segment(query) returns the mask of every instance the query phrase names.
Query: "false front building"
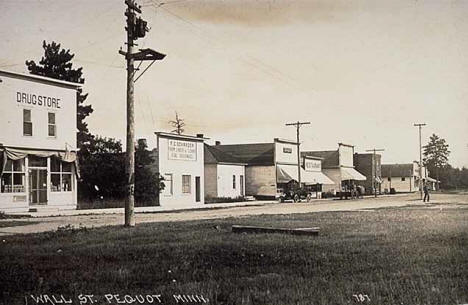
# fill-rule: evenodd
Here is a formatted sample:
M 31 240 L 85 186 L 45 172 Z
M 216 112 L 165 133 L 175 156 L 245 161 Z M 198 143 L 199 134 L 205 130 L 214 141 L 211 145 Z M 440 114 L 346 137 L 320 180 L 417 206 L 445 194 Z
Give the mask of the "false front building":
M 43 209 L 75 209 L 77 202 L 76 165 L 76 137 L 77 127 L 76 123 L 77 91 L 79 84 L 56 80 L 43 77 L 0 71 L 0 174 L 1 178 L 0 201 L 0 210 L 10 212 L 18 212 L 35 211 Z
M 325 184 L 323 191 L 331 192 L 333 193 L 340 192 L 343 188 L 348 187 L 350 183 L 355 183 L 355 181 L 362 181 L 366 180 L 366 177 L 354 169 L 353 157 L 354 153 L 354 146 L 340 143 L 337 150 L 323 151 L 305 151 L 300 154 L 304 157 L 315 157 L 323 159 L 322 166 L 323 173 L 333 181 L 333 184 Z
M 259 199 L 275 198 L 279 191 L 288 187 L 288 184 L 299 181 L 299 169 L 300 167 L 301 183 L 314 185 L 329 182 L 328 178 L 311 167 L 305 172 L 303 165 L 298 168 L 298 156 L 297 154 L 298 146 L 297 142 L 275 138 L 272 143 L 241 144 L 225 145 L 216 144 L 214 147 L 218 150 L 235 157 L 242 162 L 246 164 L 245 170 L 246 184 L 245 191 L 247 196 L 253 196 Z
M 381 154 L 365 153 L 354 153 L 354 166 L 356 170 L 364 175 L 368 179 L 359 182 L 365 189 L 366 194 L 374 194 L 375 190 L 378 194 L 382 192 L 381 191 L 382 178 L 381 169 Z
M 165 186 L 163 190 L 159 195 L 159 202 L 160 206 L 166 209 L 178 209 L 202 207 L 204 203 L 204 140 L 203 135 L 192 136 L 161 132 L 156 132 L 157 144 L 152 156 L 155 160 L 153 166 L 153 170 L 158 173 L 164 178 L 163 182 Z

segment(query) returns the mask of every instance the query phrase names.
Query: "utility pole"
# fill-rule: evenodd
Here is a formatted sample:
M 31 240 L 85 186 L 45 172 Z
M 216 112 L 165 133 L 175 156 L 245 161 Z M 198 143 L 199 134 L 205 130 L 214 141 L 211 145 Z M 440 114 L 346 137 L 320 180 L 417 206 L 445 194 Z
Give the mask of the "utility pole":
M 136 13 L 141 14 L 141 7 L 136 4 L 133 0 L 124 0 L 127 7 L 125 14 L 127 18 L 127 24 L 126 28 L 127 34 L 127 52 L 120 50 L 119 53 L 125 56 L 127 63 L 127 125 L 126 148 L 126 173 L 127 183 L 125 207 L 125 226 L 130 227 L 135 226 L 134 210 L 135 168 L 135 141 L 134 118 L 134 81 L 135 72 L 134 63 L 136 59 L 140 61 L 147 60 L 160 60 L 166 56 L 150 49 L 139 50 L 141 52 L 134 53 L 135 40 L 144 37 L 148 29 L 144 20 L 139 17 L 136 19 Z M 145 70 L 137 79 L 146 71 Z
M 287 123 L 284 125 L 289 126 L 296 126 L 297 140 L 297 145 L 298 171 L 298 182 L 300 188 L 301 186 L 301 175 L 300 170 L 301 166 L 300 151 L 300 127 L 303 125 L 307 125 L 312 123 L 308 122 L 301 122 L 297 121 L 296 123 Z
M 421 128 L 427 125 L 424 123 L 416 123 L 413 125 L 419 128 L 419 153 L 420 157 L 419 166 L 419 184 L 420 198 L 422 201 L 423 197 L 423 192 L 422 187 L 423 189 L 422 180 L 422 153 L 421 134 Z
M 382 151 L 386 151 L 383 149 L 377 149 L 373 148 L 375 149 L 365 150 L 368 152 L 373 152 L 373 180 L 374 196 L 377 197 L 377 186 L 376 188 L 377 180 L 377 166 L 376 153 L 377 151 L 381 152 Z

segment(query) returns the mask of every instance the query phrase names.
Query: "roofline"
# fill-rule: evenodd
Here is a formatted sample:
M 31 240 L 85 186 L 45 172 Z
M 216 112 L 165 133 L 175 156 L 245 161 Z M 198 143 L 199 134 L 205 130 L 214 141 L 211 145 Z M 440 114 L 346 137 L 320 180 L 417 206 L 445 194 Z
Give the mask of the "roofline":
M 164 132 L 154 132 L 157 136 L 162 137 L 170 138 L 183 139 L 198 141 L 203 142 L 206 140 L 207 140 L 210 138 L 192 136 L 188 135 L 181 135 L 172 133 Z
M 274 143 L 279 142 L 277 143 L 281 143 L 292 144 L 297 145 L 299 144 L 295 141 L 285 139 L 275 138 L 274 139 Z
M 60 80 L 48 77 L 41 76 L 30 74 L 20 73 L 2 70 L 0 70 L 0 75 L 4 75 L 4 76 L 22 79 L 33 81 L 39 81 L 39 82 L 52 84 L 65 86 L 66 87 L 70 87 L 76 89 L 82 87 L 83 83 L 78 83 Z
M 272 142 L 258 142 L 256 143 L 246 143 L 230 144 L 226 144 L 212 145 L 210 146 L 217 148 L 215 147 L 237 146 L 254 145 L 274 145 L 274 143 Z
M 354 145 L 346 144 L 342 143 L 338 143 L 339 146 L 343 146 L 352 147 L 354 148 Z

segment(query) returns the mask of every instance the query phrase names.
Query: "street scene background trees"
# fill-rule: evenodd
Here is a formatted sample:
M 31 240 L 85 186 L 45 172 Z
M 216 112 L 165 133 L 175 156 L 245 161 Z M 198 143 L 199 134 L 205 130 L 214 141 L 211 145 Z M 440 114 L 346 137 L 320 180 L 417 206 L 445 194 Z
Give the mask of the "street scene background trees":
M 468 189 L 468 169 L 463 167 L 462 169 L 454 168 L 448 163 L 450 154 L 449 145 L 447 144 L 445 139 L 441 138 L 435 134 L 431 135 L 428 143 L 423 148 L 423 153 L 424 157 L 423 162 L 429 171 L 430 174 L 440 181 L 440 188 L 445 189 Z

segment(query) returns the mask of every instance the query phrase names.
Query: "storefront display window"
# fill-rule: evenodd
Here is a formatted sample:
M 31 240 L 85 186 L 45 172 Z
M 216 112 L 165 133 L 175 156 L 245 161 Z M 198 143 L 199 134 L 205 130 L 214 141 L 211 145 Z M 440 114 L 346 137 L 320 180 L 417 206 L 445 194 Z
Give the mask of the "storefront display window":
M 8 159 L 3 173 L 1 179 L 1 193 L 20 193 L 25 192 L 25 172 L 24 159 L 12 160 Z
M 51 157 L 51 192 L 68 192 L 72 191 L 72 172 L 71 163 L 63 162 L 55 157 Z

